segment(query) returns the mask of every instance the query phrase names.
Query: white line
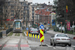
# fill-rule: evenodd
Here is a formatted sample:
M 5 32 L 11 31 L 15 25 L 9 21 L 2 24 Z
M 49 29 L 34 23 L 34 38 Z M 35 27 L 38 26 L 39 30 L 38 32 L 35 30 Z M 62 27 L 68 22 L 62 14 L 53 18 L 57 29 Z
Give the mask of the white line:
M 47 44 L 45 44 L 49 47 L 53 47 L 51 46 Z
M 23 33 L 26 35 L 26 32 Z

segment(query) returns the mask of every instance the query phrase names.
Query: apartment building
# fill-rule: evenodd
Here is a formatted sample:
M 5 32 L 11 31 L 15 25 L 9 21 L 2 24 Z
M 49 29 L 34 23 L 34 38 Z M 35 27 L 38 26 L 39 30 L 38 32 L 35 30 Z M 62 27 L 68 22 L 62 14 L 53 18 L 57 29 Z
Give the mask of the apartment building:
M 3 7 L 3 11 L 4 17 L 6 17 L 8 21 L 7 23 L 8 25 L 9 23 L 12 24 L 13 20 L 16 19 L 22 19 L 24 25 L 26 26 L 26 24 L 28 25 L 32 23 L 32 9 L 31 2 L 30 2 L 23 0 L 24 1 L 18 0 L 6 0 L 5 6 Z M 8 20 L 8 19 L 9 19 L 10 20 Z M 9 22 L 10 21 L 12 22 Z M 28 23 L 26 23 L 26 22 L 27 22 Z
M 52 5 L 48 5 L 44 3 L 45 4 L 36 4 L 36 12 L 35 10 L 36 16 L 35 17 L 35 21 L 39 23 L 43 23 L 44 25 L 44 23 L 49 24 L 51 23 L 51 15 L 50 15 L 52 11 Z

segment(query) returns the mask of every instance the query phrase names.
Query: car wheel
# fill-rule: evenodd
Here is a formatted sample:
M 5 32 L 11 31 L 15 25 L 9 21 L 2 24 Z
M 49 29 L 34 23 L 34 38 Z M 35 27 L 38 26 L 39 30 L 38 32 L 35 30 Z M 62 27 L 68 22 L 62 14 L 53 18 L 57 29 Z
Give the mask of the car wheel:
M 53 45 L 50 41 L 50 45 L 52 46 Z
M 56 43 L 53 43 L 53 46 L 56 46 Z
M 67 46 L 67 44 L 64 45 Z
M 70 46 L 71 48 L 71 44 L 67 44 Z

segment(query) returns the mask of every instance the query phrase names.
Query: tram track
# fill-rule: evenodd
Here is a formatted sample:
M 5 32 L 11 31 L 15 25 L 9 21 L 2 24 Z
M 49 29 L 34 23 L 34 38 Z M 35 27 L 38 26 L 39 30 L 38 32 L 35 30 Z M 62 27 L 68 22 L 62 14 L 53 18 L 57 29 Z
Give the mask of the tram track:
M 2 50 L 2 49 L 7 42 L 12 38 L 10 37 L 5 43 L 0 46 L 0 50 Z
M 18 50 L 21 50 L 21 45 L 20 47 L 21 43 L 22 36 L 21 35 L 18 45 Z

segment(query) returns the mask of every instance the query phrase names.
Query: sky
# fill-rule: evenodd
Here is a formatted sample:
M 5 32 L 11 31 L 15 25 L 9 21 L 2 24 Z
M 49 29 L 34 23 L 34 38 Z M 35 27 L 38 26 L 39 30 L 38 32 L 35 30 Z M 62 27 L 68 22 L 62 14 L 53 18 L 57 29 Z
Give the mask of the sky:
M 30 2 L 35 3 L 44 3 L 48 4 L 49 1 L 50 1 L 50 4 L 53 5 L 53 0 L 28 0 L 24 0 Z M 21 0 L 19 1 L 25 1 L 23 0 Z
M 33 3 L 44 3 L 48 4 L 49 1 L 50 1 L 51 6 L 53 4 L 53 0 L 37 0 L 33 0 Z

